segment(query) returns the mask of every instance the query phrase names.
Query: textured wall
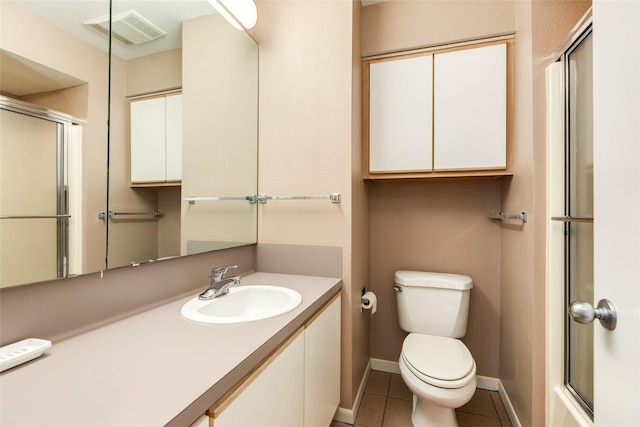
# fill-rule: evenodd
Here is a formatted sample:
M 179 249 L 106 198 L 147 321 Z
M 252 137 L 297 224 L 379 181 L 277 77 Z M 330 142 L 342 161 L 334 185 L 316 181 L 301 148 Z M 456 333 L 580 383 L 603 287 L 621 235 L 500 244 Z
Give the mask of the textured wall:
M 324 200 L 290 201 L 272 201 L 259 206 L 258 242 L 268 244 L 290 244 L 341 247 L 343 256 L 342 341 L 342 408 L 351 408 L 369 356 L 368 337 L 368 319 L 359 312 L 359 293 L 368 273 L 366 243 L 368 227 L 366 194 L 359 173 L 360 127 L 360 73 L 355 72 L 359 54 L 358 45 L 359 34 L 358 5 L 348 0 L 333 1 L 316 0 L 312 1 L 257 1 L 259 18 L 254 33 L 260 47 L 259 193 L 273 195 L 305 195 L 341 193 L 342 203 L 334 204 Z

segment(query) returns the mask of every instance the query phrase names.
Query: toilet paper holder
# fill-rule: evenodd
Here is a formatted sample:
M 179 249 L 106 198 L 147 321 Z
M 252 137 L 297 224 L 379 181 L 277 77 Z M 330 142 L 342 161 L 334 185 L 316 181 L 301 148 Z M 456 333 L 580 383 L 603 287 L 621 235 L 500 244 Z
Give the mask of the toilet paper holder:
M 371 310 L 372 315 L 376 313 L 377 307 L 377 299 L 376 295 L 372 291 L 368 291 L 361 295 L 361 310 Z

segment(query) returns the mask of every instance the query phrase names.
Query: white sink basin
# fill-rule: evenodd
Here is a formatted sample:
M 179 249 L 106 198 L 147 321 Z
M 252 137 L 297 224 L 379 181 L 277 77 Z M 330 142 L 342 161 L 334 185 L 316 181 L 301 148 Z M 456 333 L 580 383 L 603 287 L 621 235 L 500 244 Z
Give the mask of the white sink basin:
M 209 300 L 201 300 L 196 297 L 184 304 L 181 311 L 182 317 L 195 322 L 209 324 L 228 324 L 249 322 L 274 317 L 290 311 L 297 307 L 302 302 L 302 296 L 296 291 L 292 289 L 278 286 L 264 285 L 244 285 L 230 288 L 228 294 Z

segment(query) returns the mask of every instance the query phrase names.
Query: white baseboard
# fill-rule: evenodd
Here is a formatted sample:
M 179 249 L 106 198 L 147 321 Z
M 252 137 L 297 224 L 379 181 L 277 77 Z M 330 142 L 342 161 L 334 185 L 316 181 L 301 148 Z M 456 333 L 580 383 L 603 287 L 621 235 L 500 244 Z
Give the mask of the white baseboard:
M 396 374 L 400 374 L 399 363 L 396 361 L 391 361 L 380 359 L 371 358 L 371 369 L 374 370 Z
M 517 415 L 505 389 L 501 381 L 499 381 L 499 387 L 498 391 L 500 395 L 502 401 L 508 414 L 513 427 L 523 427 Z
M 477 388 L 485 390 L 494 391 L 498 391 L 501 385 L 500 380 L 496 378 L 477 375 Z
M 398 362 L 372 358 L 371 361 L 371 369 L 374 370 L 396 374 L 400 374 L 399 364 Z M 499 391 L 499 379 L 493 378 L 491 377 L 477 376 L 477 387 L 483 389 L 493 391 Z
M 477 376 L 477 387 L 481 389 L 492 391 L 496 391 L 499 393 L 506 410 L 514 427 L 522 427 L 506 391 L 500 379 L 491 377 L 481 376 Z M 372 358 L 370 361 L 370 369 L 385 372 L 396 374 L 400 373 L 398 362 Z
M 370 360 L 366 368 L 362 379 L 352 408 L 350 409 L 339 407 L 338 408 L 334 416 L 335 421 L 341 422 L 353 425 L 355 422 L 358 412 L 372 368 L 372 360 Z

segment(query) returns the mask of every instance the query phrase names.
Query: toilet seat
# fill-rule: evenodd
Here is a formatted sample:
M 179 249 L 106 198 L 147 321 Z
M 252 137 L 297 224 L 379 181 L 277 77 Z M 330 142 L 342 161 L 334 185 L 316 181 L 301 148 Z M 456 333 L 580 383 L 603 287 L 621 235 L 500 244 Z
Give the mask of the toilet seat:
M 475 361 L 466 346 L 458 339 L 411 333 L 404 339 L 401 355 L 410 371 L 419 379 L 434 386 L 453 389 L 462 387 L 471 381 L 475 376 Z

